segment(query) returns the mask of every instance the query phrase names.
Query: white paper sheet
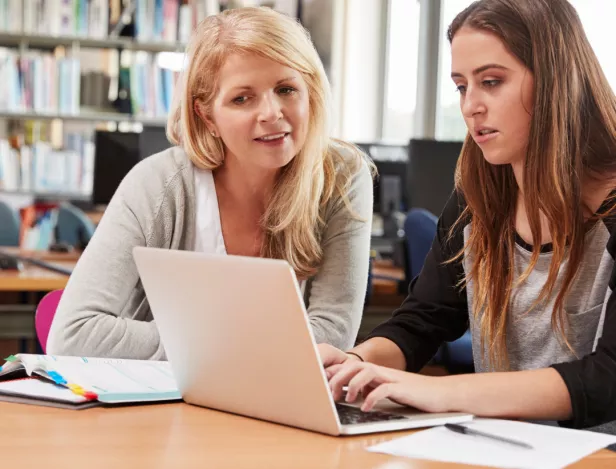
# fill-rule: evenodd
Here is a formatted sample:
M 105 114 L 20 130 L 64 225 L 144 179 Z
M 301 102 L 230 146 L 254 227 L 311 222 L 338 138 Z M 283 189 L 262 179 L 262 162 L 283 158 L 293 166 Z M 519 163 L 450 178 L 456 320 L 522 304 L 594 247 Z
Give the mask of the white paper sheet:
M 437 427 L 396 439 L 368 448 L 368 451 L 413 458 L 512 469 L 555 469 L 567 466 L 598 450 L 616 442 L 616 436 L 578 430 L 572 430 L 552 426 L 505 420 L 476 418 L 474 421 L 463 425 L 493 434 L 523 441 L 532 445 L 535 449 L 524 449 L 477 436 L 456 433 L 443 427 Z

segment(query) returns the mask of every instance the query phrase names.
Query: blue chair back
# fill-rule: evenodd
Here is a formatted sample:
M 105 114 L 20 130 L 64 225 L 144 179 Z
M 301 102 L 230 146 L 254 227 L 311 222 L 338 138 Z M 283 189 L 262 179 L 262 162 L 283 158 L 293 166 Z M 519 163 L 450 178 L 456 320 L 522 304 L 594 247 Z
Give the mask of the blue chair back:
M 20 220 L 18 213 L 10 206 L 4 202 L 0 201 L 0 246 L 19 246 Z
M 424 209 L 412 209 L 407 215 L 404 226 L 407 248 L 407 278 L 409 282 L 420 273 L 433 241 L 436 234 L 438 218 L 430 212 Z M 466 331 L 462 337 L 454 341 L 443 344 L 435 358 L 436 362 L 445 366 L 451 373 L 468 372 L 473 372 L 473 363 L 472 344 L 470 331 Z
M 61 243 L 66 243 L 72 246 L 80 248 L 84 248 L 90 240 L 95 230 L 95 225 L 81 209 L 69 203 L 63 203 L 60 206 L 56 228 L 56 242 Z
M 437 228 L 437 217 L 426 209 L 418 208 L 414 208 L 409 211 L 404 222 L 404 227 L 407 251 L 407 279 L 409 282 L 418 275 L 422 268 L 435 236 Z

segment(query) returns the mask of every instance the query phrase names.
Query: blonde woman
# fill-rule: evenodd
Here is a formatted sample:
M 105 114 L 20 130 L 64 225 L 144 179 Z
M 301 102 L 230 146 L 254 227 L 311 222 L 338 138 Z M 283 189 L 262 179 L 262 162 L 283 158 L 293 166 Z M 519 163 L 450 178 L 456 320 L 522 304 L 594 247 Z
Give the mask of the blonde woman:
M 174 108 L 169 116 L 167 132 L 175 147 L 145 159 L 128 174 L 119 187 L 91 241 L 81 257 L 63 295 L 49 335 L 48 352 L 54 354 L 155 359 L 166 358 L 131 253 L 135 245 L 223 254 L 277 258 L 288 260 L 301 282 L 315 339 L 344 349 L 353 345 L 359 327 L 367 282 L 372 204 L 372 178 L 370 165 L 356 148 L 329 137 L 329 86 L 322 64 L 305 30 L 295 21 L 266 8 L 232 9 L 204 20 L 195 31 L 187 51 L 187 65 L 174 96 Z

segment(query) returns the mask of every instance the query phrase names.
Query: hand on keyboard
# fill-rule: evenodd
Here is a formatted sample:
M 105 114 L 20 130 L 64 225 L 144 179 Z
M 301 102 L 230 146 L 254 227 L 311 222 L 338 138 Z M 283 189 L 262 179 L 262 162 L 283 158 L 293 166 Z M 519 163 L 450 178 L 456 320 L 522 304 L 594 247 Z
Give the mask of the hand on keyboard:
M 343 398 L 343 386 L 348 386 L 345 402 L 355 402 L 360 394 L 365 398 L 361 408 L 363 412 L 371 411 L 378 402 L 386 398 L 399 404 L 413 407 L 428 412 L 445 412 L 450 411 L 447 407 L 449 387 L 443 382 L 444 378 L 420 375 L 353 360 L 346 360 L 345 362 L 326 367 L 326 373 L 334 399 L 338 401 Z

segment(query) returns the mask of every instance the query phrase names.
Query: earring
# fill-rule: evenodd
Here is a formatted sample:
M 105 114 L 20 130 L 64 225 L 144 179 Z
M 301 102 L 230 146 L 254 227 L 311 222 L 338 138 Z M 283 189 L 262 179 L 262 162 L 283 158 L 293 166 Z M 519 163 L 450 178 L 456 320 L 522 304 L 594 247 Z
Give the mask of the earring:
M 213 131 L 211 132 L 210 132 L 212 137 L 216 138 L 219 136 Z

